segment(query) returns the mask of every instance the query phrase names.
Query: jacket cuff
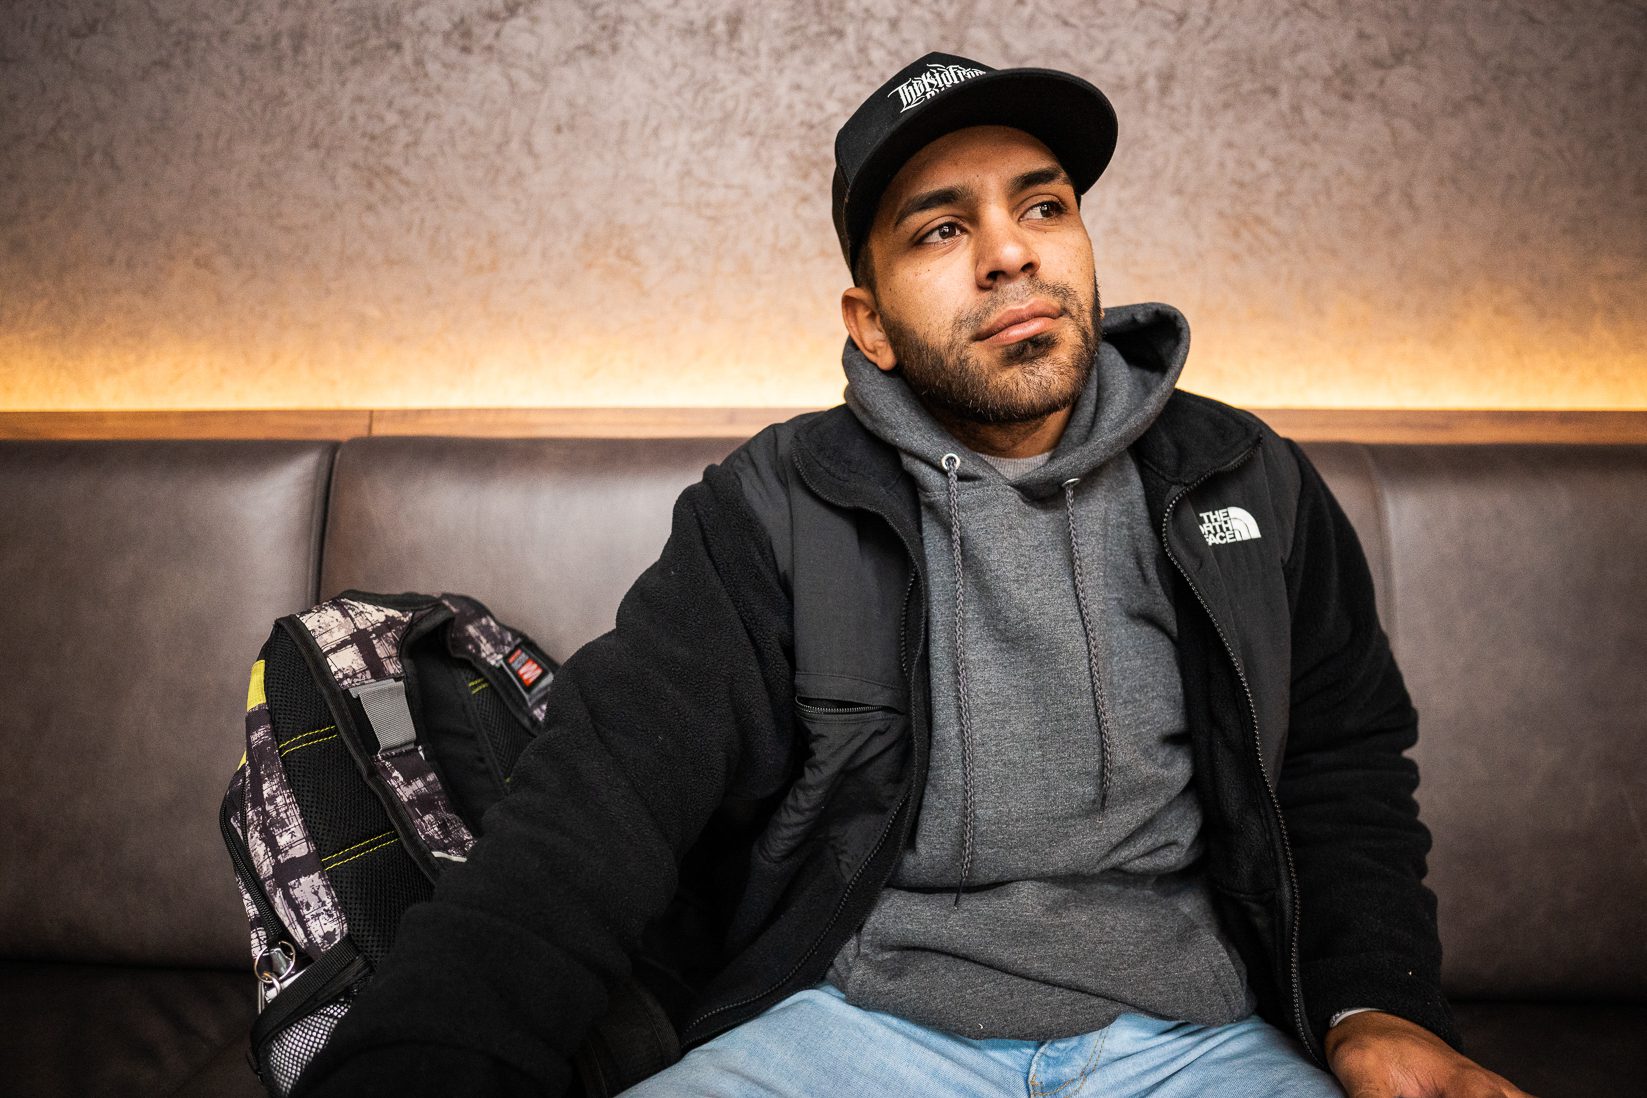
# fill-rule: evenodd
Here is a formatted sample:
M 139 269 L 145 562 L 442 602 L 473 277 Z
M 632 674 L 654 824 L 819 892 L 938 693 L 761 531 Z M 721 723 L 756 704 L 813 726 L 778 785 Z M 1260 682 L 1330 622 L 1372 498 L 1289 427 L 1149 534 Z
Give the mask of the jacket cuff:
M 1335 1012 L 1329 1019 L 1328 1026 L 1329 1030 L 1347 1018 L 1356 1014 L 1368 1012 L 1379 1012 L 1379 1008 L 1373 1007 L 1352 1007 Z
M 1317 1041 L 1322 1041 L 1336 1014 L 1358 1008 L 1371 1008 L 1395 1015 L 1428 1029 L 1457 1051 L 1462 1043 L 1451 1011 L 1436 980 L 1426 978 L 1411 965 L 1385 957 L 1364 955 L 1318 961 L 1306 966 L 1303 975 L 1307 1019 Z

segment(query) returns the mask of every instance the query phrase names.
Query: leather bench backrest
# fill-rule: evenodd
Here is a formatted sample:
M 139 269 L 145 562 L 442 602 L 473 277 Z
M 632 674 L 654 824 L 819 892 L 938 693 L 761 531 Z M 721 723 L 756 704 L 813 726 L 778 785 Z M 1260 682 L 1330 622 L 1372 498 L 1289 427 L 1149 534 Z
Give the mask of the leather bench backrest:
M 324 596 L 342 590 L 456 592 L 477 597 L 502 620 L 527 632 L 554 658 L 563 662 L 577 647 L 612 628 L 620 597 L 662 550 L 670 529 L 673 503 L 680 492 L 739 444 L 734 440 L 508 440 L 374 437 L 345 441 L 338 456 L 321 575 Z
M 1374 571 L 1383 618 L 1420 716 L 1420 809 L 1434 836 L 1430 880 L 1440 902 L 1446 987 L 1455 996 L 1488 998 L 1597 997 L 1643 998 L 1647 987 L 1647 677 L 1647 447 L 1555 445 L 1316 445 L 1306 447 L 1356 526 Z
M 9 832 L 0 849 L 0 957 L 244 965 L 243 922 L 216 827 L 216 805 L 239 754 L 246 669 L 274 618 L 340 589 L 459 591 L 477 596 L 561 659 L 612 625 L 619 597 L 662 548 L 677 493 L 736 445 L 730 440 L 496 440 L 369 438 L 342 443 L 0 442 L 0 587 L 7 607 L 0 637 L 0 793 Z M 1429 878 L 1440 899 L 1447 988 L 1461 997 L 1636 997 L 1647 995 L 1647 940 L 1640 915 L 1647 884 L 1647 678 L 1639 671 L 1647 628 L 1647 447 L 1307 445 L 1359 532 L 1376 580 L 1381 611 L 1420 713 L 1421 808 L 1436 838 Z M 317 554 L 332 451 L 337 455 L 323 556 Z
M 5 806 L 0 858 L 0 957 L 193 965 L 249 963 L 245 923 L 216 821 L 218 805 L 241 754 L 248 669 L 275 618 L 313 602 L 325 493 L 334 444 L 302 442 L 29 442 L 0 442 L 0 614 L 0 806 Z
M 1635 899 L 1647 893 L 1647 860 L 1639 821 L 1646 817 L 1647 681 L 1632 671 L 1647 630 L 1647 558 L 1633 549 L 1647 532 L 1647 447 L 1311 445 L 1307 448 L 1357 527 L 1374 573 L 1381 611 L 1421 715 L 1421 808 L 1436 837 L 1430 881 L 1440 897 L 1448 988 L 1461 995 L 1641 995 L 1647 988 L 1647 950 Z M 454 589 L 477 595 L 507 620 L 516 620 L 561 659 L 611 625 L 618 598 L 663 545 L 674 495 L 735 445 L 720 441 L 522 441 L 371 439 L 345 443 L 339 461 L 321 587 Z

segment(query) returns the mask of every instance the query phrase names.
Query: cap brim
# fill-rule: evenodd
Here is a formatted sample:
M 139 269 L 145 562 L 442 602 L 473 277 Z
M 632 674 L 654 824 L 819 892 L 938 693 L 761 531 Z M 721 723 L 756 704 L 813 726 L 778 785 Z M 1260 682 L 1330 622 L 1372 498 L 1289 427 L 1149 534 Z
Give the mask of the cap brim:
M 1071 74 L 1049 69 L 1019 68 L 992 71 L 954 87 L 909 114 L 908 120 L 894 127 L 868 155 L 854 178 L 844 203 L 849 236 L 854 252 L 862 245 L 882 192 L 906 162 L 929 143 L 955 130 L 982 125 L 1003 125 L 1023 130 L 1046 144 L 1069 175 L 1078 195 L 1089 189 L 1107 167 L 1116 146 L 1116 115 L 1107 98 L 1093 84 Z

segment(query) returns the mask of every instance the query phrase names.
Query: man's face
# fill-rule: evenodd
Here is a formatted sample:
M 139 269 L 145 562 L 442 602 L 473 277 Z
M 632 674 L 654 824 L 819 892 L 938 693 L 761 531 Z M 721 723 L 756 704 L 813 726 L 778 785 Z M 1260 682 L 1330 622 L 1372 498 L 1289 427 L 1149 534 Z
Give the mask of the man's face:
M 849 289 L 843 311 L 861 349 L 883 369 L 900 368 L 913 391 L 939 416 L 986 424 L 1022 423 L 1040 419 L 1073 403 L 1085 385 L 1097 347 L 1099 308 L 1091 243 L 1078 211 L 1072 183 L 1046 146 L 1021 130 L 989 125 L 960 130 L 932 142 L 906 163 L 884 193 L 867 238 L 873 286 Z M 851 305 L 855 295 L 867 308 Z

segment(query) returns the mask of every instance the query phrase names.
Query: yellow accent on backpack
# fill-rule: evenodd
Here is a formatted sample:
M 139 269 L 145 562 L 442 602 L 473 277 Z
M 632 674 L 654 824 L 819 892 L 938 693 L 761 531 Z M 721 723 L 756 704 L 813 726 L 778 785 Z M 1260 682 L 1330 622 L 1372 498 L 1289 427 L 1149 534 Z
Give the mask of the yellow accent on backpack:
M 257 706 L 266 703 L 264 680 L 265 661 L 259 659 L 252 665 L 248 690 L 246 707 L 248 712 Z

